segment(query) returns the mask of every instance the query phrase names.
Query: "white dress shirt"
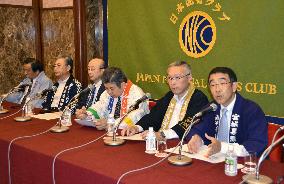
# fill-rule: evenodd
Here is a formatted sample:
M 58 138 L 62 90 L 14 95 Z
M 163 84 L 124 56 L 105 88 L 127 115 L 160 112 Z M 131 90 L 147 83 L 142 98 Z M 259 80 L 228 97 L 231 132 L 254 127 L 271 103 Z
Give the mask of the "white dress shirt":
M 179 120 L 179 116 L 181 111 L 181 109 L 183 105 L 188 92 L 182 97 L 180 98 L 179 99 L 177 95 L 174 95 L 173 98 L 175 98 L 176 102 L 174 109 L 169 125 L 169 129 L 163 131 L 165 135 L 167 140 L 168 139 L 179 138 L 179 137 L 175 131 L 171 129 L 173 127 L 178 124 Z M 143 129 L 141 126 L 137 125 L 136 125 L 138 128 L 140 133 L 141 131 L 142 133 Z
M 222 104 L 221 106 L 220 115 L 220 121 L 221 119 L 222 113 L 222 109 L 226 108 L 227 110 L 227 114 L 226 112 L 228 122 L 227 124 L 230 131 L 230 128 L 231 119 L 233 108 L 235 104 L 236 99 L 236 95 L 235 94 L 233 101 L 226 107 L 225 108 Z M 239 145 L 238 143 L 233 143 L 232 146 L 233 144 L 235 154 L 240 157 L 245 156 L 248 154 L 248 153 L 243 145 Z M 230 143 L 229 142 L 229 136 L 228 134 L 227 141 L 228 142 L 221 142 L 221 153 L 226 153 L 228 149 Z M 218 140 L 218 137 L 217 138 Z
M 68 77 L 67 79 L 63 80 L 58 80 L 59 85 L 57 89 L 55 94 L 54 95 L 53 101 L 52 102 L 51 107 L 53 107 L 57 108 L 62 94 L 64 90 L 64 88 L 68 79 L 70 78 Z

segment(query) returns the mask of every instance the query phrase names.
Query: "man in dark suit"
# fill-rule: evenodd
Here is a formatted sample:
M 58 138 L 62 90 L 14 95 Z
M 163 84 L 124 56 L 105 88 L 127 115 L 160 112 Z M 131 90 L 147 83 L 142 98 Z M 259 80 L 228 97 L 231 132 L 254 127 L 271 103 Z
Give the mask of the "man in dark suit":
M 210 112 L 204 115 L 200 123 L 196 124 L 189 133 L 187 138 L 189 141 L 188 146 L 189 152 L 198 152 L 199 148 L 204 144 L 208 145 L 208 150 L 205 156 L 209 156 L 219 152 L 226 153 L 230 144 L 234 147 L 234 151 L 237 156 L 244 156 L 248 154 L 247 152 L 256 152 L 259 156 L 268 144 L 268 132 L 267 128 L 268 126 L 262 109 L 256 103 L 241 96 L 237 91 L 237 78 L 235 73 L 232 69 L 225 67 L 217 67 L 212 69 L 208 77 L 208 85 L 215 102 L 218 104 L 216 112 Z
M 158 100 L 156 106 L 151 109 L 150 113 L 141 118 L 135 126 L 130 126 L 122 130 L 121 135 L 132 135 L 136 133 L 144 131 L 141 135 L 144 139 L 150 126 L 153 127 L 154 131 L 156 131 L 156 135 L 157 139 L 165 139 L 181 138 L 188 126 L 186 119 L 191 118 L 198 112 L 206 105 L 208 104 L 208 100 L 206 96 L 199 90 L 195 88 L 192 82 L 192 76 L 191 67 L 184 61 L 177 61 L 169 65 L 167 71 L 167 79 L 170 89 L 170 90 L 165 96 Z
M 98 58 L 97 58 L 90 60 L 88 64 L 88 75 L 92 85 L 91 90 L 87 91 L 79 96 L 79 98 L 76 109 L 79 111 L 83 108 L 87 109 L 88 108 L 99 100 L 101 95 L 105 90 L 105 88 L 102 82 L 101 78 L 105 68 L 105 64 L 103 60 Z

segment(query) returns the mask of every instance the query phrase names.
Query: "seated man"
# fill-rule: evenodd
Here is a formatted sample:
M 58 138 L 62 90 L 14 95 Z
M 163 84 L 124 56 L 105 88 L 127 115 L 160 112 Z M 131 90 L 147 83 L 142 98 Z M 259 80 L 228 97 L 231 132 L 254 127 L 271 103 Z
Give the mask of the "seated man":
M 20 89 L 16 92 L 9 95 L 6 99 L 7 101 L 20 104 L 24 104 L 28 98 L 33 99 L 31 102 L 32 102 L 33 107 L 40 108 L 42 107 L 42 104 L 43 100 L 39 98 L 36 97 L 36 95 L 41 93 L 46 89 L 48 89 L 52 87 L 52 82 L 45 74 L 43 64 L 42 64 L 37 60 L 33 58 L 27 58 L 24 62 L 23 66 L 26 77 L 18 86 L 22 86 L 29 83 L 32 85 L 27 85 L 27 86 L 21 89 Z
M 127 113 L 131 105 L 135 104 L 136 101 L 144 95 L 143 91 L 137 86 L 131 82 L 119 68 L 113 67 L 105 69 L 102 77 L 102 81 L 105 87 L 106 91 L 103 92 L 100 98 L 100 100 L 90 107 L 87 111 L 83 109 L 79 112 L 76 113 L 77 118 L 84 119 L 88 117 L 88 116 L 95 120 L 95 125 L 98 130 L 102 130 L 107 128 L 107 120 L 111 114 L 116 119 L 120 118 Z M 139 108 L 131 112 L 124 120 L 121 125 L 121 127 L 126 126 L 125 124 L 129 125 L 133 125 L 143 116 L 149 111 L 146 101 L 140 104 Z
M 53 85 L 54 91 L 49 93 L 48 94 L 45 99 L 42 106 L 43 106 L 44 110 L 53 111 L 63 111 L 65 107 L 75 95 L 81 91 L 81 83 L 76 80 L 72 75 L 73 65 L 73 60 L 69 57 L 65 57 L 67 58 L 60 58 L 56 60 L 54 67 L 54 73 L 57 80 L 57 82 Z M 75 104 L 70 107 L 72 113 L 74 113 L 76 104 Z
M 197 152 L 200 146 L 204 144 L 209 145 L 209 148 L 206 157 L 219 152 L 226 153 L 230 143 L 233 143 L 235 153 L 239 156 L 245 156 L 248 151 L 253 151 L 260 155 L 265 148 L 268 142 L 268 126 L 263 112 L 257 104 L 249 100 L 245 99 L 239 94 L 236 92 L 237 86 L 237 78 L 235 73 L 230 68 L 224 67 L 216 67 L 209 73 L 208 84 L 212 95 L 218 106 L 216 111 L 205 114 L 200 123 L 195 125 L 188 135 L 188 148 L 190 152 Z
M 99 100 L 101 95 L 105 90 L 105 88 L 103 84 L 102 83 L 101 78 L 105 68 L 104 61 L 101 59 L 96 58 L 91 60 L 90 60 L 88 64 L 88 72 L 89 78 L 92 83 L 92 86 L 95 87 L 91 90 L 89 90 L 79 96 L 79 99 L 76 107 L 78 110 L 82 108 L 87 108 L 89 107 Z
M 132 135 L 136 133 L 144 131 L 149 129 L 149 127 L 153 127 L 156 134 L 157 139 L 164 139 L 181 138 L 188 126 L 185 120 L 192 117 L 201 110 L 204 106 L 208 104 L 208 100 L 206 96 L 199 90 L 195 88 L 192 82 L 192 75 L 190 66 L 184 61 L 179 61 L 172 63 L 168 66 L 167 73 L 168 74 L 167 78 L 170 90 L 164 97 L 157 101 L 156 106 L 151 109 L 150 113 L 146 115 L 134 126 L 130 126 L 122 131 L 122 135 Z M 141 134 L 144 139 L 145 138 L 147 130 Z

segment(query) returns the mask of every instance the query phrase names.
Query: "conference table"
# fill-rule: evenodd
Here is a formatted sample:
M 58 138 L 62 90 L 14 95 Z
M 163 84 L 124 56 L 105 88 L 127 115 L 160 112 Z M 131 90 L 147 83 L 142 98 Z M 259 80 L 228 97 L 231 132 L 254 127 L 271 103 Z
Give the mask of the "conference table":
M 9 183 L 8 164 L 8 146 L 11 141 L 17 137 L 34 135 L 43 132 L 47 132 L 37 136 L 15 140 L 11 146 L 10 154 L 11 182 L 14 184 L 27 184 L 31 183 L 48 184 L 53 183 L 52 174 L 52 165 L 55 155 L 63 150 L 92 141 L 103 135 L 106 132 L 97 130 L 95 128 L 82 126 L 74 122 L 69 131 L 65 133 L 52 133 L 47 130 L 56 124 L 57 120 L 42 120 L 33 118 L 31 121 L 23 122 L 16 122 L 14 118 L 21 115 L 20 112 L 14 115 L 11 114 L 19 111 L 20 107 L 14 104 L 8 103 L 4 103 L 4 107 L 11 111 L 6 114 L 0 114 L 0 183 L 3 184 Z M 58 156 L 54 165 L 55 181 L 57 183 L 79 184 L 96 183 L 116 183 L 121 175 L 128 171 L 144 167 L 159 161 L 161 158 L 145 153 L 145 142 L 141 141 L 126 141 L 126 143 L 120 146 L 108 146 L 104 144 L 103 139 L 99 140 L 81 148 L 64 152 Z M 213 164 L 194 159 L 192 164 L 187 166 L 176 166 L 169 164 L 166 160 L 155 166 L 148 169 L 126 175 L 122 179 L 120 183 L 223 183 L 238 183 L 242 181 L 243 174 L 239 170 L 237 176 L 232 177 L 224 175 L 224 163 Z M 280 176 L 284 176 L 284 164 L 265 160 L 260 170 L 261 174 L 266 175 L 275 180 Z M 167 142 L 169 147 L 175 146 L 179 140 L 171 140 Z M 5 117 L 10 115 L 7 119 Z

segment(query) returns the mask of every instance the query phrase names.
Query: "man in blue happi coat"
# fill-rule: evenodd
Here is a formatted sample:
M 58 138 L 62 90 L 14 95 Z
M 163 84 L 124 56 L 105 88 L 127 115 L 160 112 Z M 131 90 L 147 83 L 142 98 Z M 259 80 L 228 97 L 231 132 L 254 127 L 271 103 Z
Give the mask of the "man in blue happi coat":
M 218 107 L 215 112 L 210 112 L 204 115 L 199 123 L 195 125 L 187 136 L 188 141 L 188 147 L 189 151 L 194 153 L 198 151 L 200 147 L 204 144 L 208 145 L 208 150 L 205 156 L 209 156 L 219 152 L 226 153 L 229 144 L 233 145 L 235 153 L 239 156 L 244 156 L 248 154 L 248 152 L 256 152 L 259 156 L 268 144 L 268 125 L 263 112 L 259 106 L 253 101 L 243 98 L 237 91 L 237 78 L 235 73 L 232 69 L 225 67 L 216 67 L 209 73 L 208 84 L 213 98 Z

